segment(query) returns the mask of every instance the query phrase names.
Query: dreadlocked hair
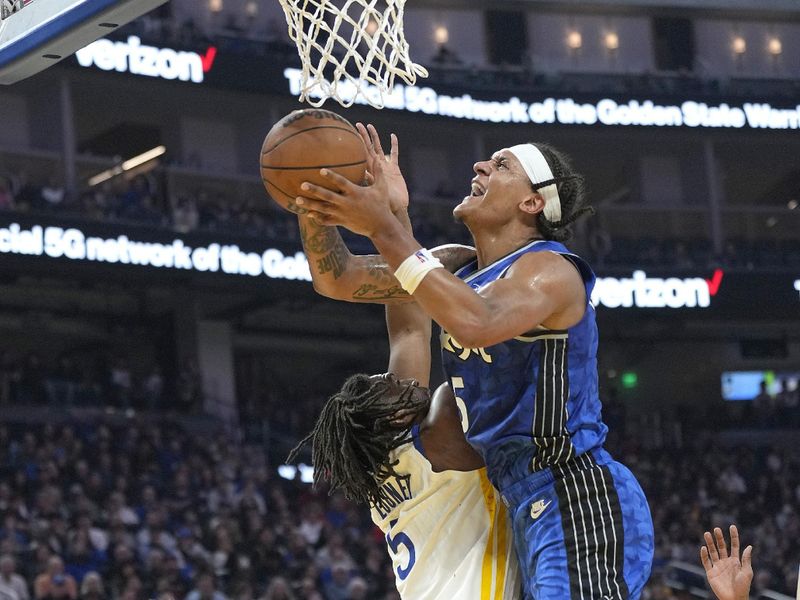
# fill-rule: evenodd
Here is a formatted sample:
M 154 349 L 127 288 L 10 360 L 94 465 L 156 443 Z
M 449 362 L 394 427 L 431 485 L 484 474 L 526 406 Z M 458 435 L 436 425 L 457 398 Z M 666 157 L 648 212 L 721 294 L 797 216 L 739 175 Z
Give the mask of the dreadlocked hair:
M 378 504 L 390 498 L 381 485 L 386 478 L 398 475 L 394 469 L 398 461 L 390 459 L 390 452 L 409 441 L 411 426 L 397 426 L 392 420 L 400 410 L 418 412 L 428 405 L 428 400 L 416 397 L 411 386 L 398 397 L 387 393 L 390 383 L 384 380 L 371 380 L 367 374 L 357 374 L 348 378 L 340 390 L 328 399 L 313 429 L 289 454 L 286 462 L 293 462 L 305 445 L 311 443 L 315 486 L 326 480 L 330 487 L 329 494 L 340 489 L 349 500 Z
M 553 183 L 557 185 L 558 192 L 561 203 L 562 219 L 556 222 L 548 221 L 541 212 L 537 217 L 537 227 L 540 234 L 546 239 L 561 242 L 569 240 L 572 236 L 571 224 L 584 215 L 591 215 L 595 213 L 594 207 L 584 205 L 586 201 L 586 190 L 583 176 L 575 172 L 571 161 L 566 155 L 547 144 L 541 143 L 531 143 L 541 151 L 553 174 L 552 180 L 535 185 L 534 190 Z

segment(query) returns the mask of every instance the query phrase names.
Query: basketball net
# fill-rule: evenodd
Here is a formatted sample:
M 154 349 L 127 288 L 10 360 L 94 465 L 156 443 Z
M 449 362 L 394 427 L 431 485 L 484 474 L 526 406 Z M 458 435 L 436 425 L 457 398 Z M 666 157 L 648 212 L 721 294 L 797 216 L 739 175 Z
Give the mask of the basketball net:
M 409 85 L 415 85 L 417 76 L 428 77 L 426 69 L 411 61 L 403 30 L 403 15 L 405 0 L 338 0 L 339 8 L 330 0 L 279 0 L 286 16 L 290 38 L 296 43 L 302 64 L 300 90 L 300 99 L 318 108 L 330 97 L 346 108 L 356 102 L 369 104 L 377 108 L 383 108 L 386 98 L 393 90 L 395 77 L 398 76 Z

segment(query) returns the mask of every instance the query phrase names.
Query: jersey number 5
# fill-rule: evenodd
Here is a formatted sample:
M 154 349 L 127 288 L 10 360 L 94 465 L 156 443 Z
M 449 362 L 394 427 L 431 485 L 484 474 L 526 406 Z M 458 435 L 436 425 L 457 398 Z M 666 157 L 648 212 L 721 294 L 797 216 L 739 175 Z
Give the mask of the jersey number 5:
M 465 402 L 457 393 L 459 389 L 464 389 L 463 377 L 452 377 L 451 380 L 456 402 L 460 415 L 462 429 L 465 434 L 469 427 L 469 420 Z
M 415 563 L 415 549 L 412 541 L 405 533 L 399 532 L 392 538 L 387 533 L 386 538 L 387 544 L 392 554 L 397 555 L 402 545 L 407 549 L 409 555 L 408 564 L 404 568 L 399 566 L 396 570 L 398 576 L 401 581 L 406 579 Z M 396 519 L 390 522 L 390 527 L 394 527 L 397 521 Z

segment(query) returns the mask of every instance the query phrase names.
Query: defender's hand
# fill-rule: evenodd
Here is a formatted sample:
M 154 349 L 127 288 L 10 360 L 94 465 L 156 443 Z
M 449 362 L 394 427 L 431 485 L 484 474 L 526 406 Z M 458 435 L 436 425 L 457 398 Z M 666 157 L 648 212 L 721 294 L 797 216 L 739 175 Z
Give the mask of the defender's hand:
M 704 537 L 706 545 L 701 547 L 700 552 L 701 561 L 706 573 L 707 579 L 712 590 L 719 600 L 748 600 L 753 574 L 751 562 L 752 546 L 748 546 L 744 551 L 740 563 L 739 554 L 740 543 L 738 531 L 735 525 L 730 525 L 731 553 L 729 557 L 723 531 L 719 528 L 714 528 L 714 538 L 710 532 L 705 532 Z

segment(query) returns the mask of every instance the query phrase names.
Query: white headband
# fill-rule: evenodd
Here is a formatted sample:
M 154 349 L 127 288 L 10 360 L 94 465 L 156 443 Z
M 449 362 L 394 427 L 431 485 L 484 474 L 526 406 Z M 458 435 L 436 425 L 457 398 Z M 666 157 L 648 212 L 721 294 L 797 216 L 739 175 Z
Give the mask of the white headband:
M 542 152 L 534 144 L 526 143 L 510 147 L 509 151 L 518 159 L 531 182 L 536 185 L 554 178 L 551 170 Z M 561 203 L 556 183 L 537 190 L 542 196 L 545 202 L 543 214 L 546 219 L 551 222 L 557 222 L 561 220 Z

